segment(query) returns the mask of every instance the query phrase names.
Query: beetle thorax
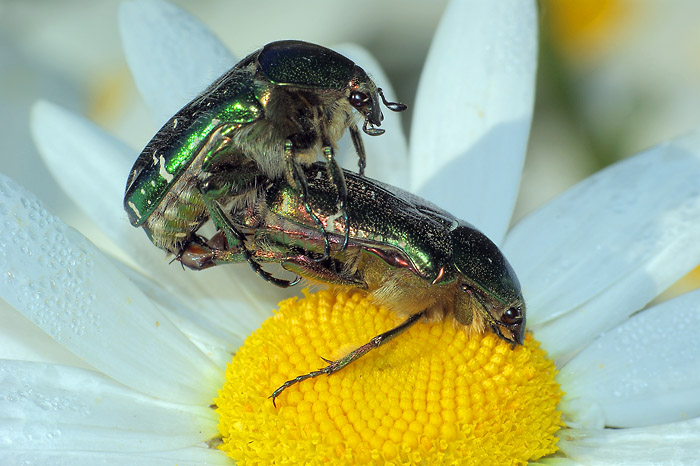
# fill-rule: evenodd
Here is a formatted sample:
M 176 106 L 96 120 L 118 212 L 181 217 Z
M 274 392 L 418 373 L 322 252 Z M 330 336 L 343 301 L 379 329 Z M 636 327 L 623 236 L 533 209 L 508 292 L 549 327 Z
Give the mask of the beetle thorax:
M 294 145 L 295 155 L 302 164 L 309 164 L 316 160 L 325 144 L 334 147 L 346 130 L 357 119 L 357 114 L 347 100 L 349 90 L 310 89 L 296 86 L 272 86 L 267 87 L 260 100 L 265 110 L 265 121 L 269 123 L 267 130 L 283 141 L 291 140 Z

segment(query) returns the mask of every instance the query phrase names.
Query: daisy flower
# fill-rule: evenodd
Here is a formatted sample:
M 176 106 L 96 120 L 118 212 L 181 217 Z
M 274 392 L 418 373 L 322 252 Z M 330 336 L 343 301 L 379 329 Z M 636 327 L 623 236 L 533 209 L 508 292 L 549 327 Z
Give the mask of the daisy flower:
M 106 253 L 48 212 L 32 194 L 5 177 L 0 179 L 2 298 L 12 309 L 2 308 L 13 324 L 0 327 L 0 341 L 17 355 L 0 361 L 0 464 L 88 464 L 177 465 L 232 464 L 232 458 L 246 464 L 524 464 L 696 464 L 700 443 L 700 402 L 698 397 L 700 344 L 693 333 L 700 320 L 699 291 L 639 312 L 648 302 L 700 262 L 700 135 L 693 134 L 664 143 L 588 178 L 508 230 L 526 147 L 532 111 L 536 55 L 536 11 L 533 3 L 513 2 L 452 2 L 435 36 L 418 93 L 409 152 L 394 118 L 386 118 L 387 134 L 365 142 L 375 177 L 407 187 L 475 224 L 501 246 L 520 278 L 528 307 L 529 337 L 525 345 L 513 350 L 490 334 L 468 337 L 449 323 L 419 323 L 401 337 L 331 377 L 321 377 L 290 388 L 279 399 L 279 411 L 266 399 L 270 387 L 333 351 L 391 327 L 397 316 L 371 306 L 359 292 L 321 292 L 284 301 L 273 319 L 269 310 L 286 294 L 261 281 L 245 265 L 221 267 L 195 274 L 170 265 L 120 211 L 124 180 L 136 156 L 133 150 L 82 118 L 46 102 L 33 108 L 32 131 L 44 158 L 63 188 L 86 210 L 114 243 Z M 139 88 L 162 122 L 235 60 L 201 24 L 169 3 L 127 3 L 119 14 L 126 53 Z M 354 47 L 341 50 L 367 68 L 393 99 L 384 77 L 366 54 Z M 39 342 L 27 319 L 48 335 L 45 352 L 30 347 L 16 332 L 21 328 Z

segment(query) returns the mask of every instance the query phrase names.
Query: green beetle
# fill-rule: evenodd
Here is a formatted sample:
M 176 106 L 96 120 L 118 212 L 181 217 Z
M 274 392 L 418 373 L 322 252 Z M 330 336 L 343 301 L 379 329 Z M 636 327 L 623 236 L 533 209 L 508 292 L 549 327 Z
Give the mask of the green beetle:
M 523 344 L 525 332 L 525 305 L 517 276 L 497 246 L 470 224 L 407 192 L 349 172 L 345 173 L 348 193 L 349 237 L 346 248 L 342 248 L 346 220 L 335 214 L 335 189 L 323 173 L 323 165 L 313 164 L 304 171 L 308 180 L 308 204 L 324 225 L 332 246 L 330 256 L 324 257 L 324 239 L 304 205 L 284 179 L 261 183 L 254 203 L 246 208 L 218 214 L 224 217 L 224 230 L 214 236 L 208 245 L 190 243 L 181 257 L 183 264 L 191 268 L 200 269 L 222 263 L 250 260 L 281 263 L 283 267 L 315 282 L 366 289 L 374 303 L 388 307 L 400 315 L 408 316 L 406 321 L 324 368 L 289 381 L 273 394 L 273 399 L 287 387 L 310 377 L 333 373 L 402 332 L 422 318 L 435 319 L 452 318 L 472 333 L 489 329 L 514 346 Z M 245 236 L 246 242 L 237 241 Z
M 303 203 L 306 196 L 306 181 L 301 167 L 315 161 L 321 153 L 326 161 L 326 175 L 336 189 L 336 211 L 346 216 L 346 190 L 343 174 L 334 157 L 334 145 L 349 128 L 359 160 L 360 174 L 365 168 L 365 152 L 356 122 L 359 117 L 364 118 L 363 131 L 370 135 L 380 135 L 385 131 L 378 128 L 383 118 L 378 98 L 392 111 L 406 110 L 404 105 L 387 101 L 363 69 L 347 58 L 329 49 L 306 42 L 289 40 L 271 43 L 248 56 L 220 77 L 201 94 L 185 106 L 162 127 L 140 154 L 127 179 L 124 207 L 133 226 L 142 227 L 155 245 L 173 254 L 179 254 L 184 245 L 196 238 L 196 232 L 209 217 L 212 203 L 234 203 L 250 192 L 251 185 L 241 184 L 240 171 L 260 172 L 270 179 L 285 178 Z M 323 224 L 314 216 L 315 225 L 323 232 Z M 325 252 L 330 247 L 325 241 Z

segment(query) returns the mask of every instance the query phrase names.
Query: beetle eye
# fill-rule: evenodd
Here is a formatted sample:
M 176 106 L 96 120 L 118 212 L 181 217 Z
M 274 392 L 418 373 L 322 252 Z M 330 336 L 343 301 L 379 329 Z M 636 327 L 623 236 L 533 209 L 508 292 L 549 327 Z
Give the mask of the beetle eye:
M 472 294 L 473 292 L 473 288 L 470 286 L 466 284 L 462 284 L 461 286 L 461 290 L 466 293 L 468 294 Z
M 350 104 L 355 108 L 359 108 L 366 104 L 369 98 L 365 93 L 358 91 L 352 91 L 349 97 Z
M 502 322 L 507 325 L 512 325 L 518 323 L 521 319 L 521 313 L 519 309 L 512 307 L 505 311 L 501 317 Z

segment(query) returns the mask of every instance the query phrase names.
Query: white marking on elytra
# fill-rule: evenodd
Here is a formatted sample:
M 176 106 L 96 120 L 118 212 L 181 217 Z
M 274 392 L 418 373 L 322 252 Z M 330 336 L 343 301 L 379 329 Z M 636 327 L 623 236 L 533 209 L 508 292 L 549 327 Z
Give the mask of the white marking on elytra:
M 131 201 L 129 201 L 128 204 L 133 213 L 137 216 L 136 217 L 140 219 L 141 217 L 141 215 L 136 205 Z
M 165 167 L 165 160 L 162 154 L 159 158 L 159 174 L 167 183 L 171 183 L 174 179 L 174 175 L 168 172 Z
M 342 212 L 338 212 L 338 213 L 329 216 L 326 225 L 326 231 L 329 232 L 335 232 L 336 230 L 335 225 L 335 221 L 339 218 L 343 216 Z
M 291 205 L 289 198 L 285 196 L 284 198 L 283 196 L 283 203 L 282 201 L 281 211 L 284 212 L 288 211 Z

